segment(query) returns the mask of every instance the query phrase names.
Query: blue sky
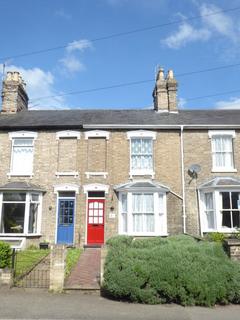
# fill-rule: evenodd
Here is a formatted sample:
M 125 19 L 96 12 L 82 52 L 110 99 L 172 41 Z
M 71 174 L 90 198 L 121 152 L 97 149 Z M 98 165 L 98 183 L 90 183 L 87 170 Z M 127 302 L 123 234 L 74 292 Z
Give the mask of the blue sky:
M 240 108 L 239 66 L 183 76 L 181 74 L 204 69 L 240 63 L 240 9 L 211 15 L 213 12 L 240 7 L 240 0 L 180 0 L 20 0 L 0 0 L 0 10 L 1 14 L 0 25 L 1 34 L 0 57 L 7 57 L 60 46 L 66 46 L 64 48 L 39 54 L 1 60 L 0 65 L 5 61 L 6 69 L 15 69 L 21 72 L 26 82 L 32 108 L 41 109 L 52 108 L 148 108 L 152 106 L 152 92 L 154 84 L 155 70 L 158 65 L 164 67 L 165 71 L 173 69 L 179 84 L 178 96 L 180 107 L 185 109 L 214 108 Z M 93 40 L 106 36 L 167 23 L 180 20 L 180 23 L 99 41 Z M 151 79 L 154 81 L 136 85 L 62 96 L 61 94 Z M 209 98 L 191 99 L 198 97 L 237 90 L 235 92 Z M 198 19 L 188 19 L 199 15 L 203 16 Z M 36 98 L 51 96 L 42 100 Z

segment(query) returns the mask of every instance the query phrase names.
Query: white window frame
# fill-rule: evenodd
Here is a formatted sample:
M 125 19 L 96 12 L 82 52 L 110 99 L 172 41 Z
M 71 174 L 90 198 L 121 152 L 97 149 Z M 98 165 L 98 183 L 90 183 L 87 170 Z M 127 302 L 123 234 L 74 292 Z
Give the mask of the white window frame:
M 167 229 L 167 213 L 166 192 L 153 192 L 145 191 L 147 192 L 139 191 L 135 191 L 129 192 L 119 192 L 119 226 L 118 230 L 119 234 L 122 234 L 134 236 L 168 236 Z M 153 194 L 154 202 L 154 226 L 155 232 L 133 232 L 133 225 L 132 202 L 132 197 L 133 193 Z M 123 228 L 122 205 L 122 198 L 123 194 L 127 194 L 127 232 L 123 232 Z M 160 207 L 160 197 L 162 197 L 162 207 Z
M 18 131 L 14 132 L 9 132 L 9 138 L 11 141 L 11 153 L 10 172 L 6 174 L 8 175 L 6 176 L 28 176 L 32 177 L 33 176 L 34 166 L 34 148 L 35 140 L 37 139 L 38 135 L 38 133 L 36 132 L 24 131 Z M 13 169 L 13 160 L 14 154 L 13 156 L 14 148 L 14 140 L 16 139 L 32 139 L 32 146 L 33 150 L 32 157 L 32 170 L 28 172 L 14 172 Z
M 235 166 L 234 161 L 234 156 L 233 139 L 234 139 L 236 135 L 234 130 L 210 130 L 208 133 L 208 135 L 211 140 L 211 144 L 212 160 L 212 172 L 237 172 L 237 171 L 234 166 Z M 233 166 L 231 167 L 221 167 L 215 166 L 214 162 L 213 151 L 213 145 L 212 138 L 215 137 L 224 137 L 222 136 L 227 136 L 231 138 L 232 140 L 232 160 Z
M 218 189 L 208 189 L 199 192 L 200 204 L 200 217 L 201 231 L 202 233 L 211 232 L 231 233 L 236 232 L 236 228 L 223 227 L 222 224 L 222 213 L 221 215 L 222 207 L 221 209 L 222 204 L 222 200 L 221 193 L 224 192 L 235 192 L 239 193 L 239 200 L 240 198 L 240 189 L 232 188 L 220 188 Z M 206 224 L 205 209 L 204 194 L 206 193 L 212 193 L 213 195 L 213 206 L 214 210 L 215 228 L 208 228 Z
M 32 236 L 30 237 L 37 236 L 35 237 L 41 236 L 42 211 L 42 193 L 40 192 L 35 191 L 15 190 L 8 190 L 0 192 L 0 225 L 2 222 L 2 215 L 3 203 L 7 203 L 7 201 L 3 201 L 3 194 L 8 193 L 25 193 L 26 197 L 25 201 L 9 201 L 9 203 L 25 203 L 24 224 L 24 228 L 23 233 L 0 233 L 1 238 L 3 236 L 20 237 Z M 36 233 L 30 233 L 28 232 L 29 222 L 30 210 L 31 196 L 32 194 L 36 194 L 39 196 L 39 200 L 37 201 L 39 204 L 38 209 L 37 224 L 37 228 Z
M 129 146 L 130 162 L 130 171 L 129 173 L 131 179 L 134 176 L 150 175 L 153 179 L 155 174 L 154 169 L 154 145 L 153 141 L 156 140 L 156 132 L 144 130 L 138 130 L 136 131 L 128 131 L 127 134 L 127 139 L 130 140 Z M 131 152 L 132 148 L 132 139 L 152 139 L 152 169 L 132 169 L 132 156 Z

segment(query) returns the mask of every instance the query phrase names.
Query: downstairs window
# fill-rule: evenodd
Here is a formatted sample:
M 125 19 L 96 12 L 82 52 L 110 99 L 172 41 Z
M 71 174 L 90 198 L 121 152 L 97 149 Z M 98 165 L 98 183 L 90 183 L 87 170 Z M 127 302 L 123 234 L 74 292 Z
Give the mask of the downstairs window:
M 214 190 L 210 192 L 203 192 L 201 195 L 201 202 L 202 206 L 201 215 L 201 219 L 202 231 L 205 232 L 217 231 L 218 232 L 231 232 L 235 229 L 240 228 L 240 191 L 220 190 Z
M 0 204 L 1 211 L 0 212 L 0 234 L 35 234 L 40 232 L 40 199 L 41 195 L 39 193 L 29 192 L 3 192 L 2 195 L 2 200 Z
M 120 193 L 120 216 L 119 233 L 122 234 L 149 236 L 152 235 L 166 235 L 167 233 L 166 203 L 166 194 L 157 192 L 126 192 Z

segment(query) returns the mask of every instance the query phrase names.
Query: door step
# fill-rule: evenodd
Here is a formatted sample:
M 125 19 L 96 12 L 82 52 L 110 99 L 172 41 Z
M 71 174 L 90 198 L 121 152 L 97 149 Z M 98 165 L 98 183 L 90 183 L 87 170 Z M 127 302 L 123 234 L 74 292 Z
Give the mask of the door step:
M 98 244 L 90 244 L 82 246 L 85 248 L 83 249 L 94 248 L 100 248 L 104 245 Z

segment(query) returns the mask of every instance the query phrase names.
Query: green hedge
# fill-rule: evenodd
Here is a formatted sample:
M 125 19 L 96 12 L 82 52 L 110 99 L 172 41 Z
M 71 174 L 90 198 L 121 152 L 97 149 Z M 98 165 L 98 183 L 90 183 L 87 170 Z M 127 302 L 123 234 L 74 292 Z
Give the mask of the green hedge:
M 11 253 L 12 251 L 10 245 L 2 241 L 0 241 L 0 268 L 10 267 L 11 263 Z
M 109 251 L 106 260 L 104 277 L 103 292 L 117 299 L 126 299 L 135 302 L 154 304 L 161 303 L 178 303 L 182 305 L 196 305 L 211 306 L 215 304 L 240 303 L 240 265 L 229 260 L 222 248 L 221 244 L 204 241 L 198 242 L 187 236 L 180 236 L 170 237 L 166 239 L 158 238 L 143 240 L 134 240 L 130 237 L 121 236 L 113 238 L 108 241 Z

